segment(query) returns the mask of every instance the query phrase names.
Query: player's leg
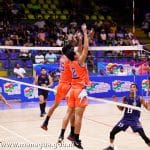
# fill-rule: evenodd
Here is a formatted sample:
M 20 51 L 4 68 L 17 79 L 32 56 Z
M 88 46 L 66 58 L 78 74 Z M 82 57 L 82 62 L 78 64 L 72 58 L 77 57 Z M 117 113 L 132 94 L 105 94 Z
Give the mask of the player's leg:
M 74 112 L 75 104 L 74 100 L 74 96 L 72 95 L 74 95 L 74 91 L 71 89 L 70 88 L 68 95 L 67 93 L 66 99 L 68 107 L 67 111 L 64 118 L 63 119 L 61 131 L 61 133 L 60 133 L 58 141 L 59 143 L 63 141 L 62 140 L 64 139 L 64 136 L 65 130 L 68 124 L 69 120 Z
M 49 120 L 55 110 L 59 105 L 60 102 L 56 102 L 56 100 L 53 105 L 50 107 L 47 115 L 41 127 L 42 129 L 47 130 L 48 130 L 48 126 L 47 128 L 49 121 Z
M 43 117 L 44 115 L 45 108 L 44 110 L 45 107 L 45 105 L 44 102 L 45 104 L 44 96 L 41 94 L 39 94 L 39 104 L 41 113 L 40 116 Z
M 150 140 L 146 135 L 143 129 L 144 128 L 139 128 L 136 132 L 140 133 L 139 134 L 148 146 L 150 146 Z
M 69 122 L 70 117 L 71 117 L 74 112 L 74 108 L 72 107 L 68 107 L 67 111 L 64 118 L 63 119 L 62 125 L 61 132 L 58 139 L 58 143 L 61 143 L 62 142 L 64 138 L 64 134 L 67 126 Z
M 82 122 L 83 116 L 86 106 L 82 107 L 76 107 L 75 110 L 75 129 L 74 140 L 74 144 L 77 148 L 82 149 L 83 149 L 81 142 L 81 140 L 79 139 L 81 127 L 82 126 Z
M 114 150 L 114 145 L 115 135 L 121 131 L 124 131 L 129 127 L 126 125 L 121 121 L 119 121 L 115 127 L 111 130 L 110 135 L 110 145 L 106 148 L 102 149 L 105 150 Z
M 62 100 L 63 99 L 64 99 L 67 93 L 70 88 L 70 85 L 66 84 L 67 85 L 63 84 L 65 85 L 59 84 L 57 88 L 57 92 L 55 96 L 54 104 L 50 107 L 47 115 L 41 127 L 42 129 L 47 130 L 48 130 L 47 126 L 48 126 L 49 119 L 50 119 L 52 115 L 55 110 L 59 105 Z
M 74 141 L 74 129 L 75 129 L 74 125 L 75 119 L 75 113 L 72 113 L 72 114 L 70 118 L 70 124 L 71 128 L 70 129 L 70 133 L 68 137 L 67 138 L 68 140 L 73 141 Z
M 45 91 L 43 94 L 44 98 L 43 109 L 43 114 L 46 114 L 45 108 L 46 110 L 46 104 L 48 96 L 48 91 Z

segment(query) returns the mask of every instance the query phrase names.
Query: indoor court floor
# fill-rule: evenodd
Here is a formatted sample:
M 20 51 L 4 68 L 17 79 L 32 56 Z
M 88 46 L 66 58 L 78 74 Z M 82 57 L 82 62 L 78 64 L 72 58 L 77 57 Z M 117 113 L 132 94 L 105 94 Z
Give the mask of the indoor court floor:
M 61 128 L 62 119 L 65 114 L 66 108 L 64 103 L 59 107 L 55 111 L 49 123 L 48 131 L 43 131 L 40 127 L 44 119 L 39 116 L 39 111 L 38 102 L 23 103 L 19 102 L 11 102 L 13 109 L 5 109 L 5 105 L 0 105 L 0 146 L 0 150 L 49 150 L 53 149 L 62 150 L 77 150 L 67 138 L 70 130 L 69 125 L 65 134 L 65 139 L 63 145 L 58 145 L 57 141 Z M 104 103 L 90 102 L 90 103 L 85 112 L 83 120 L 83 125 L 81 130 L 81 134 L 80 138 L 81 138 L 83 144 L 84 150 L 103 150 L 103 148 L 107 147 L 109 143 L 109 133 L 113 126 L 122 118 L 123 112 L 121 112 L 113 105 L 108 104 Z M 130 128 L 126 132 L 122 132 L 117 134 L 115 142 L 116 150 L 148 150 L 150 149 L 138 135 L 133 133 Z M 148 137 L 150 137 L 150 113 L 144 109 L 141 115 L 141 121 L 144 129 Z M 49 107 L 52 103 L 48 103 Z M 47 109 L 48 112 L 48 106 Z

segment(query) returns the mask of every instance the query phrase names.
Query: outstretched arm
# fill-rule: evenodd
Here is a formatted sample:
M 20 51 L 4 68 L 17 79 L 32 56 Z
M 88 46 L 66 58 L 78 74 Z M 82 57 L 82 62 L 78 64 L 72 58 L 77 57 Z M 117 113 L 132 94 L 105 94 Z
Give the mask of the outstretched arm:
M 86 24 L 84 24 L 82 25 L 82 29 L 84 36 L 84 43 L 83 50 L 79 58 L 79 64 L 82 66 L 84 63 L 86 59 L 88 52 L 89 41 L 87 33 L 87 29 Z
M 1 95 L 3 94 L 0 94 L 0 100 L 10 108 L 11 108 L 10 104 L 8 103 L 6 99 Z

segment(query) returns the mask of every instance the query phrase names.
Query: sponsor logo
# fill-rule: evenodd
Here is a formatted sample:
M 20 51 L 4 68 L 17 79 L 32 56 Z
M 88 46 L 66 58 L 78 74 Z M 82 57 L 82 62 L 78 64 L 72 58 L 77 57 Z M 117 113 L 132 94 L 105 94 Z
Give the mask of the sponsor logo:
M 21 89 L 19 84 L 11 82 L 8 82 L 4 84 L 4 92 L 8 94 L 9 95 L 21 94 Z

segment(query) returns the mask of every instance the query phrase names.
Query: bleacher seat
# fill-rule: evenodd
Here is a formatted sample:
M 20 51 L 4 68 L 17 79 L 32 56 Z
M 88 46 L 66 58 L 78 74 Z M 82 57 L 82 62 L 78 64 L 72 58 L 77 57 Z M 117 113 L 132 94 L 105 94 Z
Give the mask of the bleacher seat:
M 33 64 L 31 60 L 27 60 L 25 64 L 25 67 L 30 68 L 34 67 L 33 66 Z
M 48 10 L 50 9 L 48 4 L 43 4 L 43 9 Z
M 56 10 L 55 13 L 57 15 L 61 15 L 62 14 L 61 10 Z
M 35 17 L 33 14 L 29 14 L 28 13 L 27 18 L 32 20 L 36 18 Z
M 10 59 L 17 59 L 18 57 L 18 53 L 13 52 L 11 53 L 10 54 Z
M 63 9 L 63 14 L 68 15 L 69 15 L 69 12 L 66 8 L 64 11 Z
M 67 19 L 66 15 L 60 15 L 60 20 L 64 20 L 63 21 L 67 20 Z
M 45 20 L 49 19 L 50 15 L 49 14 L 45 14 L 44 17 L 44 19 L 47 19 Z
M 10 64 L 9 60 L 3 60 L 2 63 L 3 68 L 8 69 L 10 68 Z
M 32 6 L 34 6 L 30 3 L 28 3 L 27 6 L 28 9 L 32 9 Z
M 3 60 L 4 60 L 8 58 L 8 56 L 4 51 L 2 54 L 1 52 L 0 59 Z
M 52 10 L 56 10 L 57 8 L 55 4 L 51 4 L 50 7 Z
M 97 16 L 96 15 L 92 15 L 90 18 L 91 20 L 96 21 L 97 20 Z

